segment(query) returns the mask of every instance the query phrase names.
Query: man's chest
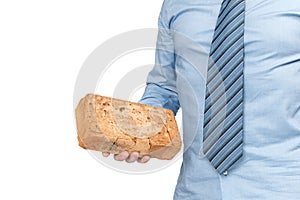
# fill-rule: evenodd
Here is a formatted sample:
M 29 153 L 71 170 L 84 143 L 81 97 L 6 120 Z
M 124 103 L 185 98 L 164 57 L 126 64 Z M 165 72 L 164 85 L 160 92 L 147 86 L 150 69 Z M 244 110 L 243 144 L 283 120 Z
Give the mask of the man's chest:
M 245 24 L 245 34 L 244 39 L 246 56 L 261 57 L 262 60 L 271 55 L 281 57 L 300 52 L 300 4 L 295 4 L 295 1 L 291 0 L 254 0 L 246 1 Z M 175 4 L 172 9 L 172 14 L 170 24 L 171 29 L 190 38 L 198 44 L 206 51 L 209 52 L 210 47 L 216 22 L 219 12 L 221 1 L 211 1 L 210 4 L 205 1 L 199 1 L 199 3 L 195 3 L 195 1 L 185 1 L 190 3 L 177 5 Z M 175 39 L 175 48 L 183 50 L 182 48 L 189 48 L 188 46 L 184 46 Z M 177 43 L 181 45 L 176 46 Z

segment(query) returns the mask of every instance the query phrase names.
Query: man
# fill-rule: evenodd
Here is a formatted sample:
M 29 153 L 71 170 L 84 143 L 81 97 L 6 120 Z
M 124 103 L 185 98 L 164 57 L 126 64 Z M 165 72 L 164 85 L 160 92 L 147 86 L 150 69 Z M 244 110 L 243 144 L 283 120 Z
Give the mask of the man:
M 183 138 L 185 146 L 181 170 L 174 196 L 176 200 L 190 199 L 195 200 L 201 199 L 246 200 L 272 200 L 281 199 L 295 200 L 300 198 L 300 4 L 293 0 L 165 0 L 159 18 L 159 26 L 161 30 L 158 37 L 156 64 L 148 76 L 147 87 L 141 102 L 147 104 L 168 108 L 176 113 L 180 105 L 183 112 Z M 210 146 L 206 146 L 207 140 L 213 133 L 209 132 L 211 122 L 214 117 L 209 115 L 215 111 L 210 106 L 217 108 L 222 102 L 219 97 L 213 100 L 213 86 L 208 83 L 211 79 L 222 82 L 217 88 L 224 88 L 225 102 L 229 103 L 226 82 L 234 79 L 234 75 L 229 74 L 225 79 L 222 71 L 231 61 L 234 65 L 242 67 L 243 73 L 231 73 L 241 75 L 235 80 L 242 80 L 240 89 L 237 93 L 241 94 L 239 106 L 243 114 L 233 120 L 234 125 L 241 121 L 237 143 L 236 148 L 231 150 L 231 154 L 238 152 L 238 157 L 232 157 L 233 163 L 223 168 L 214 165 L 215 160 L 228 158 L 209 158 L 216 143 L 223 143 L 217 140 Z M 125 152 L 114 156 L 116 160 L 147 162 L 149 157 L 138 158 L 138 153 Z M 226 117 L 234 113 L 238 108 L 234 107 L 231 112 L 227 112 L 230 106 L 226 105 L 223 124 L 219 127 L 225 127 L 228 121 Z M 210 69 L 215 69 L 220 78 L 210 75 Z M 232 46 L 243 45 L 238 50 Z M 228 60 L 227 56 L 236 61 Z M 241 70 L 237 68 L 228 71 Z M 222 138 L 223 134 L 215 137 Z M 223 133 L 228 131 L 219 129 Z M 227 154 L 215 152 L 219 155 Z M 236 64 L 238 59 L 242 60 Z

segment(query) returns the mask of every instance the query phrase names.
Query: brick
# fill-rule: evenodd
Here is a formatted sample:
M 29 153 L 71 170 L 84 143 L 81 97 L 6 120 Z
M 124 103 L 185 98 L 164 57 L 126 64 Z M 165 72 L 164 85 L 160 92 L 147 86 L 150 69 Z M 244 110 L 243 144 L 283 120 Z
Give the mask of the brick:
M 76 109 L 76 121 L 79 145 L 83 148 L 86 149 L 117 154 L 123 151 L 134 152 L 139 152 L 140 156 L 149 155 L 150 157 L 165 160 L 170 160 L 181 150 L 181 139 L 173 112 L 170 110 L 122 100 L 93 94 L 89 94 L 80 100 L 80 101 Z

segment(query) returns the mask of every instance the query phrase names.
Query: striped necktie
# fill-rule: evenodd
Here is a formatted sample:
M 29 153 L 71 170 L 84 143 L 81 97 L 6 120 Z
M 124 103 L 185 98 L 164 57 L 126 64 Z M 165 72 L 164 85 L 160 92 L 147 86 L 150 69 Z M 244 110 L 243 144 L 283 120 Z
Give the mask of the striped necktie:
M 205 104 L 203 142 L 203 152 L 218 172 L 225 175 L 227 174 L 227 170 L 242 157 L 243 129 L 243 83 L 244 51 L 244 41 L 243 37 L 244 33 L 245 0 L 223 0 L 217 21 L 210 52 L 210 60 L 208 66 Z

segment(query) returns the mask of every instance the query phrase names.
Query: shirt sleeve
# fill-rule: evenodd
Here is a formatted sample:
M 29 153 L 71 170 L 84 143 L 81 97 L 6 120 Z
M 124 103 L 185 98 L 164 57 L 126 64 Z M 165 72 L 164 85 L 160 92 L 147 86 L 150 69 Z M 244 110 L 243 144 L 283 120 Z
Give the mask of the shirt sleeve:
M 155 64 L 153 68 L 148 75 L 146 88 L 142 97 L 139 102 L 145 104 L 151 105 L 153 106 L 166 108 L 172 110 L 176 114 L 180 106 L 176 89 L 176 82 L 175 61 L 174 46 L 173 41 L 172 32 L 169 26 L 170 22 L 168 15 L 168 9 L 170 9 L 165 0 L 163 4 L 159 17 L 158 24 L 158 32 L 156 48 L 155 57 Z

